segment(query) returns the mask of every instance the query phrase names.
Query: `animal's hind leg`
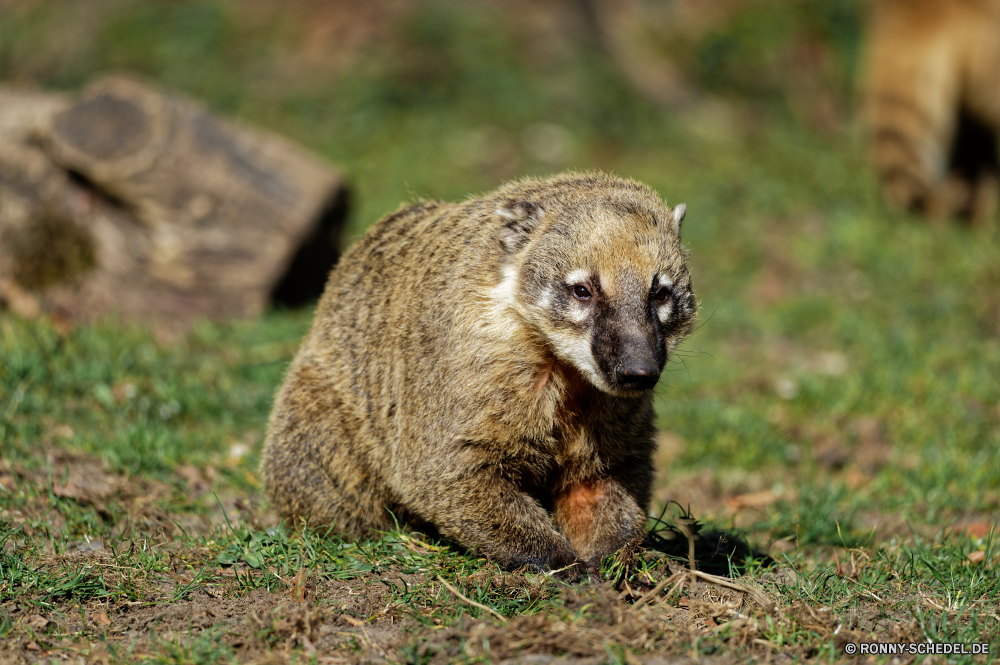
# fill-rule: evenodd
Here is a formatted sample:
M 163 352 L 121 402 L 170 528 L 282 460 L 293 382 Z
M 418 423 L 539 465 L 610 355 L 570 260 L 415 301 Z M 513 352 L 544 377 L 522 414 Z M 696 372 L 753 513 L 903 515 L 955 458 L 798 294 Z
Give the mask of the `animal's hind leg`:
M 333 526 L 334 531 L 352 539 L 371 535 L 375 531 L 393 529 L 394 521 L 387 509 L 395 505 L 394 497 L 362 451 L 343 422 L 343 407 L 334 390 L 327 386 L 310 385 L 309 371 L 298 368 L 293 371 L 277 398 L 265 448 L 262 468 L 270 497 L 276 510 L 288 519 L 306 518 L 313 527 Z
M 379 480 L 372 478 L 369 472 L 339 456 L 334 464 L 321 466 L 311 454 L 297 460 L 271 453 L 265 460 L 265 472 L 270 496 L 275 509 L 285 517 L 293 520 L 305 518 L 310 526 L 322 532 L 324 527 L 332 527 L 332 531 L 351 539 L 376 535 L 375 532 L 391 530 L 394 526 L 392 498 Z M 290 442 L 294 449 L 307 451 L 317 445 L 316 439 L 303 438 Z M 332 473 L 331 466 L 335 466 L 336 471 Z M 399 515 L 401 521 L 406 517 Z

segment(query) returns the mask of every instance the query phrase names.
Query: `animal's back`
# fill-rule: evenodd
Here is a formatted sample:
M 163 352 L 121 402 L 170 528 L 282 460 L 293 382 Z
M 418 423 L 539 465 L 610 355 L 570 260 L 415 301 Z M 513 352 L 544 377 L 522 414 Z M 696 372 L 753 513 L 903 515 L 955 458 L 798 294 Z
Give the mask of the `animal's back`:
M 315 525 L 336 522 L 339 531 L 353 537 L 393 525 L 387 507 L 400 518 L 409 518 L 387 476 L 393 472 L 400 432 L 392 426 L 408 402 L 403 396 L 408 378 L 422 376 L 421 365 L 432 361 L 425 350 L 414 354 L 411 349 L 414 332 L 441 340 L 447 327 L 449 292 L 462 289 L 461 264 L 449 262 L 452 239 L 447 229 L 428 232 L 455 206 L 436 202 L 424 202 L 403 208 L 382 220 L 347 252 L 332 272 L 311 329 L 277 396 L 268 440 L 284 443 L 267 447 L 263 466 L 268 484 L 274 504 L 283 514 L 308 516 Z M 343 512 L 330 504 L 331 497 L 341 497 L 344 505 L 354 501 L 353 520 L 345 520 Z M 323 472 L 327 467 L 341 470 L 336 476 Z M 322 513 L 322 506 L 331 507 L 328 515 Z

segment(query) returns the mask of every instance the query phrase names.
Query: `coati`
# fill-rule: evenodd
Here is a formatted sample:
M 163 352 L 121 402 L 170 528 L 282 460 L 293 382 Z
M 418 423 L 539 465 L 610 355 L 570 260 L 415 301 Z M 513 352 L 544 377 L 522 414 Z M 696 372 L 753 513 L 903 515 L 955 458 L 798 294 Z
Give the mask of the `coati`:
M 872 157 L 884 197 L 895 206 L 921 212 L 936 220 L 957 215 L 968 216 L 977 224 L 984 224 L 995 216 L 1000 188 L 1000 29 L 1000 0 L 875 0 L 868 28 L 864 119 Z
M 653 389 L 670 354 L 690 329 L 698 311 L 679 234 L 686 206 L 667 207 L 651 189 L 632 180 L 596 173 L 567 173 L 543 180 L 524 179 L 460 203 L 427 201 L 405 206 L 377 222 L 344 256 L 332 272 L 308 334 L 275 398 L 261 465 L 270 498 L 281 515 L 329 526 L 350 539 L 392 528 L 394 518 L 428 528 L 508 568 L 581 570 L 643 535 L 651 489 L 654 440 Z

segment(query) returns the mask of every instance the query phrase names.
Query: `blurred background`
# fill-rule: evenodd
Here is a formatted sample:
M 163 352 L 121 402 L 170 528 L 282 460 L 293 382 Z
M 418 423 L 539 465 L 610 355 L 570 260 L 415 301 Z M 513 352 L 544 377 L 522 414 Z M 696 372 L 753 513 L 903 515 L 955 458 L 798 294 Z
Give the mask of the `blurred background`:
M 76 94 L 99 72 L 127 72 L 196 99 L 220 115 L 277 132 L 324 158 L 343 175 L 350 191 L 343 246 L 381 216 L 417 196 L 453 200 L 494 188 L 507 179 L 568 169 L 601 169 L 645 181 L 669 202 L 689 205 L 683 233 L 702 310 L 699 328 L 672 362 L 659 387 L 661 485 L 657 497 L 814 543 L 837 543 L 877 526 L 890 536 L 910 523 L 935 524 L 1000 508 L 1000 265 L 994 233 L 959 223 L 936 224 L 883 206 L 859 121 L 862 49 L 868 3 L 861 0 L 369 0 L 363 3 L 346 0 L 6 0 L 0 3 L 0 84 Z M 44 440 L 68 441 L 132 472 L 157 473 L 192 464 L 254 487 L 257 456 L 272 394 L 310 321 L 310 307 L 272 310 L 252 322 L 204 324 L 166 344 L 130 324 L 96 323 L 69 329 L 0 312 L 6 398 L 21 395 L 3 430 L 8 453 Z
M 858 188 L 822 173 L 823 160 L 802 161 L 811 151 L 843 144 L 850 136 L 862 11 L 859 0 L 807 1 L 728 0 L 724 2 L 616 0 L 568 0 L 468 2 L 339 1 L 149 2 L 19 0 L 4 2 L 0 31 L 0 76 L 8 84 L 74 91 L 104 70 L 133 72 L 202 100 L 216 111 L 272 128 L 329 158 L 349 175 L 356 197 L 350 218 L 355 235 L 381 214 L 414 195 L 451 198 L 494 187 L 502 179 L 569 168 L 613 169 L 656 180 L 667 198 L 699 196 L 686 179 L 705 180 L 697 163 L 714 162 L 731 193 L 750 207 L 789 197 L 764 182 L 746 197 L 743 190 L 772 159 L 755 144 L 778 141 L 801 145 L 802 155 L 786 171 L 815 180 L 856 192 Z M 749 150 L 757 157 L 738 166 L 731 162 Z M 691 199 L 692 208 L 704 209 L 710 202 Z

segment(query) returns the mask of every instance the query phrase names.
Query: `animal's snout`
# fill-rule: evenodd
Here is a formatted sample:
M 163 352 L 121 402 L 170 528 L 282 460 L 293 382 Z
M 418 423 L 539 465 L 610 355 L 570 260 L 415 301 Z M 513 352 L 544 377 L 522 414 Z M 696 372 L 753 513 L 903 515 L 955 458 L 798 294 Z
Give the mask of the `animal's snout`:
M 644 390 L 653 388 L 657 382 L 660 374 L 660 370 L 651 353 L 627 356 L 615 370 L 616 380 L 623 388 Z

